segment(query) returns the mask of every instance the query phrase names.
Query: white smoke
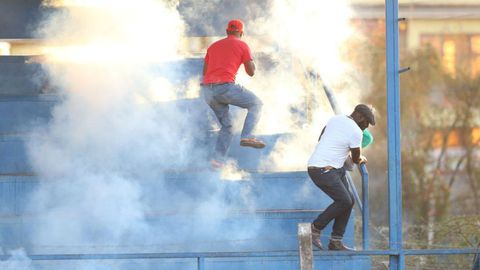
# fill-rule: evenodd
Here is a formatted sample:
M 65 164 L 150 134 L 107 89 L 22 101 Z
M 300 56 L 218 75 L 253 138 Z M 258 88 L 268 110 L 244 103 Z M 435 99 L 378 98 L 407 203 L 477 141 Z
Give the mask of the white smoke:
M 238 239 L 252 238 L 259 225 L 253 222 L 243 227 L 224 228 L 220 220 L 238 205 L 251 209 L 249 185 L 245 185 L 239 190 L 226 190 L 218 183 L 220 176 L 208 172 L 200 176 L 203 185 L 215 187 L 197 200 L 192 197 L 188 188 L 171 189 L 164 171 L 204 166 L 206 152 L 195 145 L 197 133 L 192 127 L 192 113 L 177 106 L 157 103 L 178 97 L 173 85 L 165 78 L 150 69 L 151 64 L 162 64 L 179 58 L 178 53 L 186 27 L 175 7 L 161 1 L 147 0 L 74 1 L 62 11 L 47 19 L 39 31 L 42 36 L 51 40 L 44 66 L 48 70 L 52 85 L 61 90 L 60 101 L 53 111 L 51 120 L 47 126 L 37 128 L 29 140 L 29 156 L 40 181 L 40 186 L 31 197 L 29 210 L 40 215 L 31 239 L 35 251 L 81 251 L 90 246 L 96 251 L 111 245 L 114 250 L 126 246 L 162 245 L 163 250 L 170 247 L 175 251 L 175 243 L 195 239 L 194 234 L 202 230 L 207 238 L 226 233 L 233 234 Z M 311 68 L 321 72 L 323 77 L 333 82 L 342 77 L 341 63 L 332 51 L 342 41 L 328 27 L 334 23 L 322 21 L 327 14 L 337 12 L 335 8 L 341 4 L 321 4 L 316 1 L 276 1 L 268 17 L 258 18 L 257 23 L 246 21 L 247 26 L 254 24 L 262 27 L 247 29 L 247 42 L 262 43 L 266 52 L 279 63 L 268 72 L 259 67 L 259 73 L 251 80 L 239 75 L 239 81 L 257 93 L 265 104 L 259 131 L 263 134 L 282 132 L 293 133 L 278 142 L 272 154 L 263 166 L 270 170 L 303 168 L 321 129 L 321 124 L 332 114 L 324 107 L 312 109 L 311 126 L 299 124 L 303 117 L 291 111 L 304 107 L 309 96 L 305 90 L 304 70 Z M 172 211 L 176 214 L 185 212 L 187 222 L 166 227 L 154 227 L 147 220 L 153 215 L 166 213 L 157 211 Z M 188 81 L 186 88 L 198 93 L 196 81 Z M 233 170 L 234 180 L 243 179 L 249 175 Z M 239 195 L 241 202 L 226 201 L 230 194 Z M 342 23 L 349 18 L 337 17 L 329 19 Z M 190 234 L 176 235 L 173 228 Z M 204 5 L 205 13 L 216 5 Z M 144 190 L 147 184 L 154 186 L 154 190 Z M 100 269 L 96 263 L 88 269 Z M 202 187 L 194 187 L 194 193 Z M 289 8 L 293 13 L 284 13 Z
M 139 1 L 78 1 L 46 20 L 40 32 L 55 43 L 47 48 L 45 67 L 49 72 L 51 84 L 60 88 L 62 99 L 52 112 L 52 119 L 48 126 L 38 128 L 29 143 L 29 152 L 32 163 L 41 180 L 41 186 L 31 199 L 32 209 L 43 216 L 33 234 L 33 242 L 39 247 L 90 245 L 102 244 L 118 245 L 133 235 L 144 235 L 149 231 L 145 218 L 146 207 L 142 201 L 144 195 L 139 183 L 142 174 L 170 165 L 182 165 L 181 155 L 177 151 L 187 151 L 189 146 L 175 147 L 177 140 L 188 144 L 190 133 L 182 134 L 168 122 L 176 118 L 176 110 L 157 112 L 151 100 L 151 89 L 157 77 L 149 71 L 149 65 L 170 60 L 176 57 L 180 38 L 183 33 L 183 22 L 175 9 L 157 1 L 143 0 Z M 155 88 L 159 95 L 171 93 L 170 89 Z
M 31 270 L 35 269 L 32 264 L 32 262 L 26 255 L 25 251 L 22 249 L 18 249 L 16 250 L 12 250 L 8 252 L 9 256 L 9 258 L 8 259 L 4 261 L 0 261 L 0 269 L 5 270 Z
M 253 78 L 248 77 L 241 66 L 237 75 L 237 82 L 245 86 L 259 96 L 264 104 L 262 113 L 256 133 L 261 135 L 281 133 L 290 133 L 288 137 L 282 137 L 276 143 L 273 151 L 263 162 L 261 169 L 270 171 L 287 170 L 304 170 L 308 158 L 325 123 L 333 114 L 321 84 L 325 83 L 333 89 L 341 111 L 348 113 L 358 101 L 361 90 L 351 77 L 352 71 L 343 52 L 347 45 L 348 39 L 355 35 L 351 27 L 352 12 L 347 1 L 323 1 L 309 0 L 301 1 L 275 0 L 249 4 L 217 1 L 187 1 L 183 14 L 194 22 L 194 26 L 206 32 L 212 32 L 220 36 L 224 35 L 224 28 L 228 20 L 237 18 L 245 21 L 245 34 L 243 38 L 250 46 L 256 58 L 257 72 Z M 236 115 L 233 127 L 235 132 L 239 133 L 243 125 L 246 113 L 244 110 Z M 310 70 L 319 75 L 325 81 L 316 81 L 307 77 Z M 220 20 L 212 21 L 209 15 L 218 13 L 219 8 L 223 12 Z M 210 29 L 213 23 L 218 29 Z
M 52 118 L 47 126 L 37 127 L 28 143 L 29 157 L 41 184 L 31 197 L 29 210 L 40 215 L 31 236 L 35 252 L 82 252 L 91 247 L 94 252 L 110 247 L 114 250 L 126 247 L 142 247 L 179 242 L 190 235 L 172 233 L 172 228 L 178 228 L 177 224 L 152 225 L 148 220 L 151 216 L 164 214 L 167 210 L 195 216 L 195 232 L 188 227 L 184 229 L 198 236 L 203 230 L 207 236 L 220 233 L 222 218 L 228 215 L 229 203 L 225 201 L 225 191 L 218 187 L 220 180 L 219 175 L 207 172 L 201 177 L 203 186 L 195 188 L 210 190 L 207 201 L 203 196 L 190 196 L 188 188 L 171 188 L 166 171 L 185 170 L 206 170 L 206 150 L 197 145 L 198 136 L 195 121 L 207 117 L 189 111 L 177 104 L 158 103 L 176 98 L 175 86 L 151 66 L 164 65 L 170 75 L 178 71 L 168 69 L 168 62 L 179 58 L 178 54 L 185 28 L 184 22 L 173 4 L 153 0 L 129 1 L 73 1 L 60 12 L 56 13 L 46 20 L 39 32 L 51 42 L 46 50 L 44 66 L 48 71 L 51 85 L 58 88 L 60 100 L 52 112 Z M 252 235 L 255 230 L 255 223 L 238 231 L 242 235 Z M 195 82 L 187 81 L 184 88 L 196 90 Z
M 264 110 L 260 124 L 259 131 L 266 134 L 281 132 L 287 132 L 291 135 L 280 138 L 269 157 L 265 159 L 262 166 L 266 169 L 277 171 L 294 170 L 304 170 L 309 156 L 325 123 L 333 114 L 332 110 L 322 87 L 322 82 L 333 88 L 341 110 L 348 113 L 354 104 L 358 102 L 360 92 L 349 76 L 351 72 L 349 64 L 342 54 L 342 49 L 346 47 L 346 43 L 353 34 L 350 24 L 351 10 L 346 1 L 296 1 L 281 0 L 273 1 L 268 18 L 261 18 L 249 23 L 252 27 L 253 39 L 262 39 L 255 44 L 264 44 L 267 40 L 269 45 L 263 48 L 277 64 L 272 71 L 263 73 L 259 68 L 258 79 L 247 81 L 250 88 L 257 89 L 264 102 Z M 310 70 L 321 76 L 322 81 L 317 81 L 307 76 Z

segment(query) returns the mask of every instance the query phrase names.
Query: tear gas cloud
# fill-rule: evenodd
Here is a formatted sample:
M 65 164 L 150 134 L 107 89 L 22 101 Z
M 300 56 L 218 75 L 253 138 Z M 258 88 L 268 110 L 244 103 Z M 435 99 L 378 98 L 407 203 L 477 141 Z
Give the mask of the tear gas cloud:
M 246 17 L 240 17 L 245 22 L 245 34 L 243 38 L 250 46 L 256 59 L 257 71 L 255 77 L 251 78 L 246 75 L 242 68 L 237 73 L 237 81 L 257 94 L 264 104 L 262 113 L 256 133 L 263 134 L 287 133 L 291 135 L 282 137 L 277 141 L 271 154 L 263 160 L 262 169 L 278 171 L 304 170 L 309 156 L 325 123 L 334 114 L 323 91 L 322 82 L 334 89 L 341 111 L 348 113 L 359 100 L 360 91 L 351 76 L 354 72 L 342 56 L 342 50 L 346 45 L 347 40 L 355 35 L 350 26 L 352 12 L 347 1 L 319 1 L 311 0 L 301 1 L 275 0 L 246 5 L 240 4 L 233 8 L 227 4 L 222 5 L 217 1 L 188 1 L 190 7 L 183 12 L 187 17 L 195 19 L 195 27 L 199 25 L 205 32 L 213 31 L 208 27 L 201 27 L 203 18 L 208 15 L 217 13 L 220 6 L 225 9 L 225 23 L 230 19 L 239 17 L 232 10 L 240 11 Z M 244 110 L 236 116 L 233 127 L 236 133 L 240 132 L 246 114 Z M 320 75 L 323 81 L 314 81 L 306 75 L 311 71 Z M 213 32 L 223 34 L 223 28 Z
M 15 249 L 17 250 L 12 250 L 8 252 L 9 257 L 10 258 L 4 261 L 0 261 L 0 269 L 7 270 L 28 270 L 33 269 L 33 266 L 31 261 L 27 256 L 24 250 L 22 249 Z
M 353 33 L 349 24 L 352 13 L 346 1 L 294 1 L 281 0 L 272 2 L 269 18 L 259 18 L 247 24 L 252 25 L 252 39 L 258 38 L 269 41 L 270 48 L 266 47 L 266 52 L 277 64 L 271 71 L 263 73 L 260 67 L 257 78 L 248 82 L 249 88 L 257 90 L 265 104 L 260 125 L 260 131 L 264 133 L 288 132 L 292 135 L 280 138 L 270 156 L 263 161 L 264 170 L 305 170 L 306 164 L 325 122 L 334 114 L 323 91 L 322 82 L 330 86 L 334 91 L 341 110 L 346 113 L 350 112 L 353 105 L 358 102 L 359 94 L 358 86 L 353 83 L 349 75 L 352 72 L 348 63 L 342 57 L 342 51 L 348 38 L 352 37 Z M 312 71 L 321 77 L 322 81 L 314 79 L 307 74 Z M 295 112 L 305 112 L 300 114 Z
M 171 125 L 173 118 L 182 127 L 175 110 L 156 111 L 152 103 L 138 102 L 149 99 L 156 79 L 148 70 L 149 64 L 170 60 L 177 55 L 178 41 L 183 32 L 183 23 L 176 10 L 157 1 L 78 1 L 47 19 L 38 32 L 56 44 L 47 48 L 45 66 L 49 73 L 50 84 L 60 89 L 61 100 L 52 112 L 52 119 L 47 127 L 38 127 L 31 137 L 29 144 L 30 159 L 41 180 L 41 186 L 31 198 L 31 207 L 34 212 L 42 213 L 43 219 L 33 233 L 33 241 L 37 246 L 88 245 L 101 243 L 118 244 L 130 235 L 141 235 L 149 232 L 145 221 L 146 208 L 143 200 L 145 195 L 138 183 L 139 174 L 147 178 L 152 176 L 141 172 L 153 172 L 168 166 L 174 167 L 183 164 L 181 151 L 189 151 L 190 134 L 181 135 Z M 174 148 L 177 138 L 182 138 L 186 143 Z M 161 94 L 170 95 L 170 89 L 155 89 Z M 168 29 L 164 28 L 165 23 L 173 27 Z
M 141 250 L 175 249 L 174 243 L 187 241 L 195 246 L 195 237 L 187 233 L 175 234 L 180 227 L 192 233 L 192 220 L 180 224 L 153 224 L 147 220 L 156 214 L 182 213 L 195 219 L 195 234 L 203 233 L 207 237 L 222 233 L 222 218 L 228 214 L 230 208 L 239 206 L 223 201 L 230 191 L 217 187 L 220 181 L 218 173 L 206 172 L 201 175 L 202 186 L 192 193 L 180 188 L 176 189 L 167 183 L 165 174 L 172 170 L 196 167 L 207 167 L 206 150 L 198 147 L 199 135 L 191 123 L 197 119 L 197 114 L 177 104 L 158 103 L 176 98 L 175 87 L 152 66 L 167 66 L 169 62 L 179 58 L 178 49 L 186 27 L 174 5 L 155 0 L 126 1 L 113 1 L 74 1 L 44 21 L 38 34 L 51 42 L 45 50 L 43 66 L 48 72 L 51 86 L 59 90 L 59 101 L 52 112 L 52 118 L 47 126 L 37 126 L 29 137 L 28 152 L 31 163 L 40 180 L 39 188 L 30 196 L 28 211 L 40 214 L 28 237 L 34 253 L 57 252 L 89 252 Z M 236 238 L 252 238 L 258 224 L 252 223 L 229 234 Z M 185 88 L 195 91 L 198 81 L 187 81 Z M 252 207 L 246 197 L 241 206 Z M 108 269 L 94 264 L 88 269 Z M 205 194 L 200 196 L 202 188 Z
M 37 127 L 30 137 L 28 145 L 29 156 L 34 170 L 42 181 L 30 200 L 29 212 L 42 213 L 41 219 L 31 233 L 32 251 L 39 252 L 77 251 L 90 247 L 96 251 L 109 245 L 115 249 L 137 245 L 146 250 L 149 244 L 166 246 L 190 238 L 189 233 L 179 236 L 172 232 L 172 227 L 154 226 L 147 221 L 149 216 L 159 211 L 151 206 L 160 206 L 161 211 L 183 212 L 195 215 L 195 229 L 204 233 L 207 237 L 225 233 L 234 234 L 239 239 L 253 238 L 258 224 L 254 222 L 248 226 L 224 229 L 221 225 L 221 218 L 238 205 L 224 200 L 230 193 L 240 194 L 240 204 L 248 209 L 256 208 L 249 200 L 250 192 L 248 185 L 240 190 L 228 190 L 218 184 L 220 176 L 209 172 L 202 175 L 203 184 L 212 187 L 207 196 L 197 198 L 187 191 L 172 189 L 165 180 L 165 171 L 200 165 L 206 160 L 206 150 L 197 147 L 198 134 L 191 124 L 196 115 L 180 106 L 159 104 L 177 97 L 174 87 L 163 77 L 151 69 L 151 64 L 165 64 L 180 57 L 177 52 L 187 27 L 171 1 L 138 0 L 70 1 L 70 5 L 45 20 L 37 33 L 53 42 L 46 49 L 45 69 L 49 72 L 50 84 L 60 90 L 60 100 L 52 112 L 52 118 L 47 126 Z M 345 79 L 344 72 L 347 68 L 336 52 L 348 34 L 348 9 L 342 1 L 323 3 L 324 1 L 272 1 L 266 16 L 246 20 L 248 34 L 246 41 L 262 45 L 263 49 L 276 64 L 269 68 L 260 66 L 258 74 L 252 79 L 246 78 L 240 70 L 238 80 L 260 96 L 265 105 L 259 128 L 261 134 L 287 132 L 292 134 L 277 143 L 271 156 L 264 161 L 265 168 L 271 170 L 303 169 L 323 124 L 332 114 L 328 106 L 311 107 L 311 125 L 302 125 L 302 117 L 295 113 L 295 109 L 304 108 L 311 98 L 305 88 L 309 81 L 303 78 L 306 69 L 316 70 L 334 87 Z M 202 12 L 214 11 L 215 6 L 193 1 L 191 13 L 201 7 Z M 195 79 L 185 83 L 191 97 L 198 91 L 198 83 Z M 349 89 L 343 88 L 338 99 L 342 100 L 343 95 L 354 98 Z M 234 179 L 245 178 L 244 174 L 233 171 Z M 145 183 L 151 184 L 156 188 L 145 191 Z M 188 228 L 192 224 L 187 223 L 173 226 Z M 88 269 L 109 269 L 93 265 Z M 259 13 L 255 4 L 250 12 Z

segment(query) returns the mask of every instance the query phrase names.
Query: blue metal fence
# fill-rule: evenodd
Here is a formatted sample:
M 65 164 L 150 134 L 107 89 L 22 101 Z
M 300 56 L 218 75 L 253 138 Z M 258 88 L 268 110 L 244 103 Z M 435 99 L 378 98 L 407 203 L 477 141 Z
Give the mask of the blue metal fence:
M 386 20 L 386 51 L 387 101 L 388 167 L 388 183 L 389 205 L 389 243 L 390 269 L 395 270 L 405 270 L 405 255 L 442 255 L 465 254 L 474 254 L 480 251 L 477 249 L 444 249 L 414 250 L 404 249 L 402 243 L 402 187 L 401 164 L 401 143 L 400 136 L 401 132 L 400 119 L 400 92 L 399 75 L 403 70 L 399 70 L 399 50 L 398 46 L 399 42 L 398 27 L 398 0 L 385 0 Z

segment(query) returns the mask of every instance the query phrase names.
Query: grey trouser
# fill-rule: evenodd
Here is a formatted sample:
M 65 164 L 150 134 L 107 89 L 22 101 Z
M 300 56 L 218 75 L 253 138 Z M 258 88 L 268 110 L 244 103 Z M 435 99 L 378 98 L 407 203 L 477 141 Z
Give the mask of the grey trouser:
M 216 154 L 215 158 L 220 160 L 224 159 L 227 153 L 233 136 L 231 115 L 229 111 L 229 105 L 234 105 L 248 110 L 241 135 L 241 138 L 249 138 L 253 137 L 252 133 L 259 119 L 261 110 L 263 104 L 257 96 L 253 93 L 240 85 L 233 83 L 224 83 L 226 84 L 212 85 L 202 85 L 202 95 L 206 102 L 214 112 L 221 126 L 221 129 L 217 141 L 215 150 Z

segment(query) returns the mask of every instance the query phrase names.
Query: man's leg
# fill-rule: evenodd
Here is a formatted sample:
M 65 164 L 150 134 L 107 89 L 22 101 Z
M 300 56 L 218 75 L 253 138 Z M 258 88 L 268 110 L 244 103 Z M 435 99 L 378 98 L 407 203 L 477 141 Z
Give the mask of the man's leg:
M 244 139 L 254 138 L 253 132 L 259 120 L 261 111 L 263 104 L 257 96 L 252 92 L 241 86 L 237 84 L 228 84 L 228 91 L 217 97 L 218 101 L 234 105 L 248 110 L 248 111 L 241 134 L 241 138 Z M 264 145 L 258 148 L 264 147 Z
M 216 151 L 215 158 L 216 159 L 223 162 L 224 161 L 232 140 L 233 134 L 232 127 L 231 118 L 228 105 L 219 103 L 215 103 L 210 106 L 214 111 L 221 125 L 221 128 L 219 132 L 216 144 L 215 153 Z
M 324 212 L 321 213 L 313 223 L 318 230 L 323 230 L 329 222 L 346 213 L 352 206 L 353 202 L 348 191 L 343 183 L 341 178 L 343 174 L 341 169 L 337 170 L 333 170 L 326 173 L 322 173 L 318 170 L 309 170 L 309 175 L 317 186 L 331 198 L 335 201 L 327 207 Z M 337 230 L 334 229 L 335 235 L 340 234 L 342 237 L 347 223 L 337 223 Z M 348 222 L 348 217 L 346 221 Z
M 354 198 L 351 192 L 350 192 L 347 180 L 345 175 L 345 173 L 341 179 L 341 182 L 347 192 L 349 197 L 350 197 L 351 204 L 347 209 L 346 207 L 345 211 L 337 216 L 333 225 L 332 234 L 332 239 L 341 240 L 343 237 L 352 210 L 354 205 Z
M 343 237 L 354 203 L 354 195 L 350 192 L 344 169 L 340 169 L 343 171 L 341 178 L 341 181 L 347 192 L 351 200 L 351 206 L 342 213 L 336 217 L 333 225 L 332 232 L 330 240 L 328 247 L 329 250 L 335 250 L 352 251 L 355 249 L 345 246 L 342 241 Z
M 232 127 L 232 123 L 230 114 L 229 109 L 229 105 L 224 103 L 218 102 L 213 89 L 207 89 L 202 89 L 202 94 L 205 100 L 210 107 L 214 112 L 221 126 L 218 136 L 215 149 L 215 154 L 214 159 L 223 162 L 227 153 L 233 136 Z

